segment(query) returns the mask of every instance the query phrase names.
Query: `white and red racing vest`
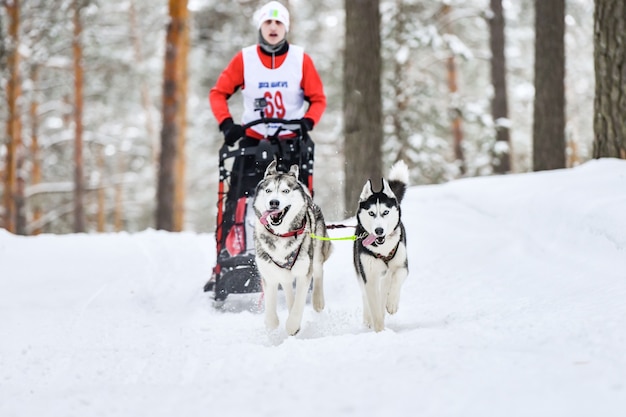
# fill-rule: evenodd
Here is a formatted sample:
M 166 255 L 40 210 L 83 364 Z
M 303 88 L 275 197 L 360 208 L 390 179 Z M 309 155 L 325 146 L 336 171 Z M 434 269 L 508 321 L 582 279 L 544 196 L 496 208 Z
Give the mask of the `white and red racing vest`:
M 265 67 L 258 55 L 256 44 L 242 49 L 245 87 L 242 91 L 244 110 L 242 116 L 242 123 L 245 124 L 260 118 L 260 113 L 254 109 L 254 100 L 260 98 L 265 98 L 268 104 L 264 113 L 265 117 L 291 120 L 300 119 L 304 116 L 306 109 L 306 104 L 301 86 L 304 50 L 301 46 L 290 45 L 284 62 L 280 67 L 273 69 Z M 261 135 L 273 135 L 280 124 L 260 124 L 251 128 Z M 291 134 L 287 130 L 284 135 Z

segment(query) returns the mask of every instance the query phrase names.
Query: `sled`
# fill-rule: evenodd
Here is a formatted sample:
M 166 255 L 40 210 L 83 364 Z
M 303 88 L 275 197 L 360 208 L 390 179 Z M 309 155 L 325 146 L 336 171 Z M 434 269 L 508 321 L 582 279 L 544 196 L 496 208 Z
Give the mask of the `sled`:
M 262 293 L 261 279 L 255 263 L 255 255 L 253 233 L 256 218 L 252 205 L 256 186 L 263 177 L 267 167 L 272 160 L 277 159 L 279 169 L 287 172 L 292 165 L 297 164 L 299 168 L 299 179 L 313 195 L 313 176 L 314 144 L 301 120 L 288 120 L 277 118 L 263 117 L 243 126 L 245 130 L 260 123 L 279 127 L 273 135 L 260 140 L 257 146 L 240 146 L 241 140 L 231 147 L 224 143 L 219 152 L 219 174 L 216 227 L 215 233 L 216 243 L 216 263 L 211 277 L 204 287 L 204 292 L 213 292 L 214 306 L 221 307 L 229 294 Z M 279 133 L 290 132 L 288 138 L 279 138 Z

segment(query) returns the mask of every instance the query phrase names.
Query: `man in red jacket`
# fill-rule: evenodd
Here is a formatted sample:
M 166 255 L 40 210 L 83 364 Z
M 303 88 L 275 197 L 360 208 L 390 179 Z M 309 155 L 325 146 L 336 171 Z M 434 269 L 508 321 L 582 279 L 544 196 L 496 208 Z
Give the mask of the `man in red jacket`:
M 233 121 L 227 101 L 240 88 L 243 95 L 243 104 L 242 125 L 247 123 L 260 118 L 254 107 L 254 100 L 262 97 L 266 99 L 265 117 L 292 120 L 301 119 L 307 130 L 311 130 L 319 121 L 326 107 L 326 99 L 322 82 L 310 56 L 300 46 L 288 44 L 286 38 L 289 28 L 289 11 L 277 1 L 270 1 L 255 13 L 254 20 L 259 30 L 258 44 L 247 47 L 237 53 L 220 75 L 214 87 L 210 90 L 209 99 L 212 110 L 227 144 L 232 145 L 244 136 L 246 141 L 240 145 L 247 146 L 258 144 L 258 140 L 275 132 L 278 126 L 257 125 L 244 132 L 243 126 Z M 288 135 L 290 131 L 284 131 L 280 134 Z

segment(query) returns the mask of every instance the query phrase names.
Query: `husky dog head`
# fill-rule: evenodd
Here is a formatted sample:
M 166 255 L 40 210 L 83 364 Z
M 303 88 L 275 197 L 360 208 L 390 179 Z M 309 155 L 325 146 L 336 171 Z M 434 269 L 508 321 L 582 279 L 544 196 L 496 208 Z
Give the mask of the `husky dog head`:
M 307 189 L 298 182 L 299 169 L 297 165 L 292 165 L 288 173 L 284 173 L 277 170 L 277 163 L 275 160 L 270 163 L 265 172 L 264 177 L 257 186 L 254 204 L 255 213 L 264 225 L 268 225 L 274 228 L 284 224 L 290 225 L 293 221 L 307 204 L 306 197 Z
M 375 240 L 377 244 L 382 245 L 385 241 L 386 236 L 394 231 L 400 223 L 400 207 L 397 199 L 388 182 L 383 178 L 381 191 L 375 192 L 370 179 L 363 188 L 359 200 L 359 204 L 357 212 L 357 218 L 359 225 L 363 227 L 368 234 L 367 242 L 371 243 Z

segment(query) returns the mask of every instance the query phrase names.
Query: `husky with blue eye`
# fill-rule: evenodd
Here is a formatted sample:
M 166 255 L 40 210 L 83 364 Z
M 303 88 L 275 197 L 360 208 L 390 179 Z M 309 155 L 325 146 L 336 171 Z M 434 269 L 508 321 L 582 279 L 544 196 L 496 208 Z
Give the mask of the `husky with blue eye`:
M 267 168 L 264 177 L 257 186 L 253 204 L 256 217 L 254 237 L 256 254 L 255 260 L 262 279 L 265 303 L 265 322 L 267 330 L 275 330 L 278 326 L 277 303 L 278 287 L 281 286 L 285 295 L 289 312 L 286 325 L 288 335 L 294 335 L 299 331 L 308 292 L 312 281 L 312 304 L 315 311 L 322 311 L 325 305 L 323 290 L 323 264 L 329 257 L 332 249 L 321 210 L 313 201 L 308 189 L 298 181 L 299 169 L 298 165 L 292 165 L 289 172 L 278 172 L 276 161 L 272 161 Z
M 356 214 L 357 221 L 356 232 L 357 238 L 354 243 L 353 252 L 354 264 L 363 297 L 363 318 L 364 324 L 378 332 L 384 330 L 385 310 L 390 314 L 397 313 L 401 287 L 408 274 L 408 265 L 405 228 L 402 223 L 400 204 L 408 187 L 409 171 L 407 165 L 401 160 L 393 165 L 387 179 L 382 179 L 382 190 L 374 191 L 371 179 L 366 183 L 361 193 Z

